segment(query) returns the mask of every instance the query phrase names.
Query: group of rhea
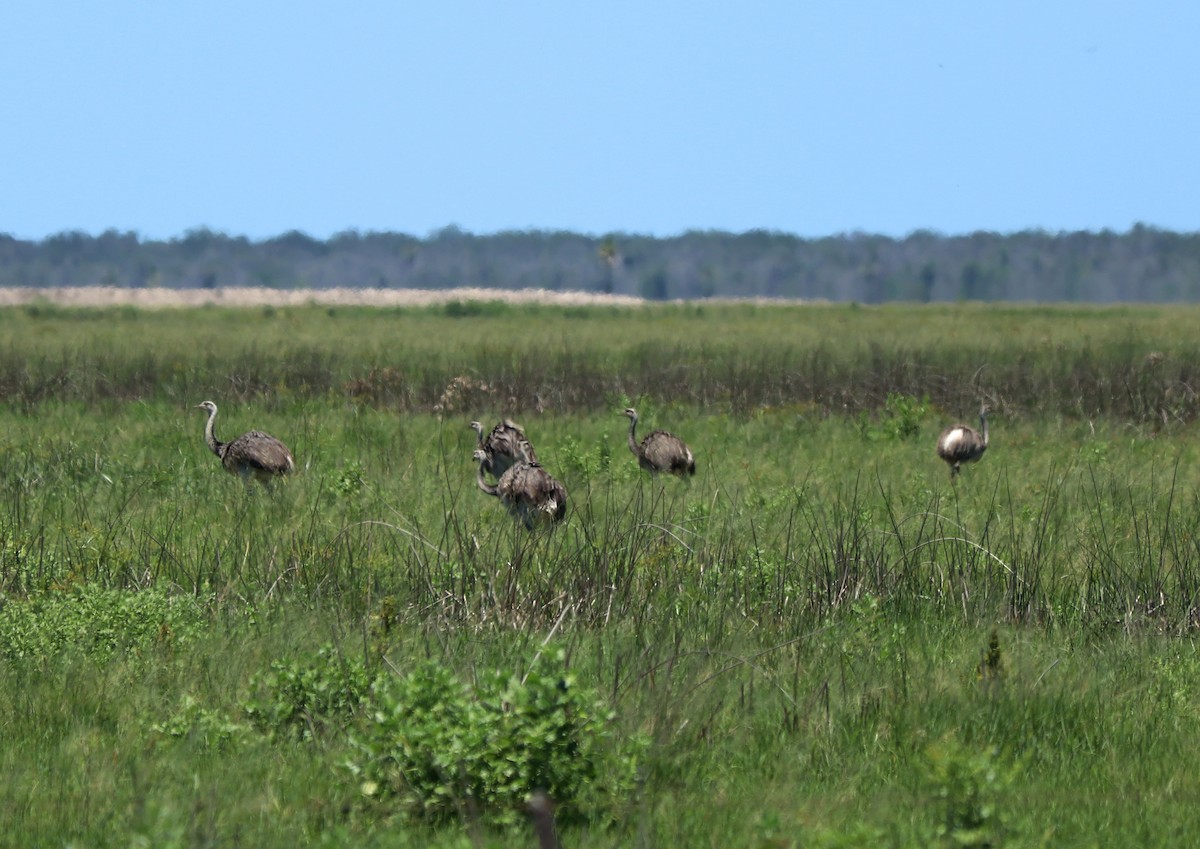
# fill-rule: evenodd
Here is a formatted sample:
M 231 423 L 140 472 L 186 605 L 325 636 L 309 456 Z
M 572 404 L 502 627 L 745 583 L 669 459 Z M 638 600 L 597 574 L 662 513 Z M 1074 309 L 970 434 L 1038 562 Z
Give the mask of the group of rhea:
M 485 437 L 481 421 L 469 423 L 478 436 L 473 458 L 478 464 L 476 482 L 481 491 L 500 500 L 512 516 L 531 530 L 540 525 L 552 525 L 564 520 L 567 510 L 567 492 L 563 484 L 552 476 L 538 461 L 535 449 L 522 427 L 507 418 L 495 425 Z M 289 448 L 277 438 L 261 431 L 250 431 L 228 442 L 221 442 L 215 435 L 216 404 L 209 400 L 196 405 L 208 413 L 204 434 L 209 449 L 220 458 L 223 468 L 248 482 L 254 479 L 266 482 L 295 471 L 295 460 Z M 655 430 L 638 442 L 636 435 L 638 412 L 630 406 L 620 413 L 629 419 L 628 446 L 641 468 L 653 474 L 695 475 L 696 466 L 693 452 L 683 440 L 668 431 Z M 959 423 L 944 429 L 937 440 L 937 453 L 949 466 L 952 483 L 963 464 L 979 460 L 988 447 L 987 405 L 980 408 L 980 430 Z M 489 484 L 488 474 L 497 480 Z
M 478 464 L 477 485 L 486 494 L 498 498 L 511 514 L 531 530 L 538 525 L 551 525 L 563 521 L 567 511 L 567 490 L 538 461 L 535 448 L 522 427 L 508 418 L 494 426 L 486 436 L 482 422 L 472 421 L 469 426 L 477 432 L 477 445 L 472 456 Z M 215 432 L 215 421 L 218 410 L 215 402 L 205 401 L 196 406 L 208 413 L 204 434 L 207 445 L 220 459 L 223 467 L 248 483 L 255 479 L 266 483 L 295 471 L 295 460 L 290 450 L 281 440 L 262 431 L 251 431 L 225 443 L 218 439 Z M 631 407 L 621 411 L 630 420 L 628 442 L 641 467 L 652 473 L 664 472 L 677 475 L 694 475 L 696 467 L 693 453 L 683 440 L 668 431 L 655 430 L 638 442 L 636 437 L 637 411 Z M 495 483 L 488 482 L 488 474 L 495 479 Z

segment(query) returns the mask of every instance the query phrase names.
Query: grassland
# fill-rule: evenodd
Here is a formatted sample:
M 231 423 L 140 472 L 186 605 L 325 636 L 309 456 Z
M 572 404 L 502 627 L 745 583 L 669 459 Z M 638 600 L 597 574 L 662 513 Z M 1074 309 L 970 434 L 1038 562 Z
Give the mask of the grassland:
M 18 846 L 533 846 L 520 806 L 531 775 L 574 791 L 557 801 L 565 846 L 1156 846 L 1177 844 L 1200 827 L 1200 655 L 1200 466 L 1197 462 L 1198 310 L 1189 308 L 853 307 L 682 306 L 578 309 L 462 303 L 427 309 L 74 310 L 40 305 L 0 310 L 0 822 L 0 844 Z M 552 533 L 528 535 L 474 487 L 470 419 L 518 418 L 572 498 L 569 518 Z M 274 490 L 244 489 L 202 444 L 203 399 L 220 403 L 222 436 L 260 427 L 288 441 L 303 471 Z M 627 451 L 621 407 L 636 404 L 645 428 L 667 427 L 690 441 L 700 469 L 692 481 L 649 479 Z M 992 448 L 953 485 L 932 447 L 944 424 L 972 417 L 982 399 L 992 404 Z

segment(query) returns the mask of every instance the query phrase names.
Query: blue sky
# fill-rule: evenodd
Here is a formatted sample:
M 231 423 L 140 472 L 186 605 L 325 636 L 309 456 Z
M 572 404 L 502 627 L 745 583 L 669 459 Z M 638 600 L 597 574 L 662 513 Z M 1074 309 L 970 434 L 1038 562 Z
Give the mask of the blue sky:
M 740 231 L 763 228 L 813 237 L 856 231 L 901 236 L 913 231 L 1125 230 L 1137 222 L 1177 231 L 1200 231 L 1199 3 L 1066 0 L 915 2 L 453 2 L 57 2 L 16 1 L 0 8 L 0 77 L 4 83 L 0 162 L 0 232 L 34 240 L 62 231 L 135 231 L 145 238 L 171 238 L 198 227 L 259 239 L 298 229 L 320 239 L 348 229 L 426 234 L 452 224 L 477 234 L 528 228 L 668 236 L 692 229 Z

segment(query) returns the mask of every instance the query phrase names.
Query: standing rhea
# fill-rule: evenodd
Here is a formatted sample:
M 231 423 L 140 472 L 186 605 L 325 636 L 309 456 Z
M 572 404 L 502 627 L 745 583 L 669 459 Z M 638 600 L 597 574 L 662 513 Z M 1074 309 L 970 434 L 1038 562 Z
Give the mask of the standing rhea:
M 567 493 L 565 487 L 536 462 L 520 461 L 509 467 L 500 477 L 497 484 L 493 485 L 487 482 L 484 475 L 488 457 L 484 449 L 477 448 L 473 453 L 474 459 L 479 462 L 477 485 L 484 493 L 499 498 L 513 516 L 520 519 L 528 530 L 532 530 L 536 524 L 551 524 L 559 522 L 565 518 L 567 507 Z
M 980 432 L 964 424 L 956 424 L 944 430 L 937 441 L 937 455 L 950 465 L 951 481 L 955 479 L 963 463 L 978 461 L 982 457 L 988 446 L 988 428 L 987 415 L 989 408 L 984 404 L 980 410 Z
M 220 442 L 215 435 L 214 424 L 218 409 L 216 404 L 211 401 L 205 401 L 195 406 L 208 412 L 204 434 L 207 445 L 220 459 L 223 467 L 229 472 L 238 475 L 248 483 L 251 477 L 268 484 L 275 477 L 293 472 L 295 468 L 294 458 L 289 450 L 279 439 L 260 431 L 250 431 L 229 442 Z
M 476 431 L 478 439 L 478 447 L 488 455 L 484 470 L 499 479 L 513 464 L 522 461 L 532 463 L 537 463 L 536 453 L 520 425 L 506 418 L 493 428 L 485 439 L 482 422 L 472 421 L 469 426 Z
M 637 457 L 640 467 L 653 473 L 666 472 L 678 475 L 695 475 L 695 461 L 692 452 L 680 438 L 666 431 L 656 430 L 644 437 L 640 444 L 636 441 L 635 430 L 638 420 L 638 415 L 635 409 L 631 407 L 623 410 L 622 414 L 630 419 L 628 439 L 629 450 Z

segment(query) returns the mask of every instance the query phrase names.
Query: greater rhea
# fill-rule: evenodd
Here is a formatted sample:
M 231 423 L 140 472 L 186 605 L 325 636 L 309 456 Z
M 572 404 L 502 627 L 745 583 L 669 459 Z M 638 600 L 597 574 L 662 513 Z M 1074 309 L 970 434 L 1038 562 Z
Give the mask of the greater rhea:
M 653 473 L 666 472 L 677 475 L 695 475 L 695 460 L 692 452 L 683 440 L 668 431 L 655 430 L 643 438 L 640 443 L 636 440 L 635 430 L 638 420 L 637 410 L 630 407 L 623 410 L 621 414 L 629 418 L 628 446 L 631 452 L 637 457 L 640 467 Z
M 478 448 L 473 452 L 473 457 L 479 464 L 477 475 L 477 485 L 484 493 L 499 498 L 511 514 L 522 521 L 526 528 L 532 530 L 536 525 L 557 523 L 565 519 L 567 508 L 567 493 L 565 487 L 536 462 L 519 461 L 508 468 L 494 485 L 488 483 L 485 477 L 485 468 L 488 457 L 485 450 Z
M 222 442 L 216 437 L 214 426 L 218 410 L 217 405 L 211 401 L 205 401 L 195 406 L 208 412 L 204 434 L 206 443 L 212 452 L 220 458 L 223 467 L 229 472 L 237 475 L 247 482 L 252 478 L 267 483 L 279 476 L 291 473 L 295 468 L 295 462 L 292 454 L 285 444 L 278 439 L 261 431 L 250 431 L 228 442 Z
M 472 421 L 469 426 L 477 432 L 477 447 L 487 453 L 485 471 L 498 478 L 514 464 L 521 461 L 536 463 L 537 457 L 533 446 L 526 436 L 522 427 L 509 419 L 505 419 L 494 426 L 485 439 L 482 422 Z
M 937 444 L 937 455 L 950 466 L 951 481 L 955 479 L 963 463 L 979 461 L 988 447 L 988 427 L 987 416 L 989 409 L 987 405 L 982 405 L 980 411 L 980 432 L 964 424 L 955 424 L 945 429 L 939 437 Z

